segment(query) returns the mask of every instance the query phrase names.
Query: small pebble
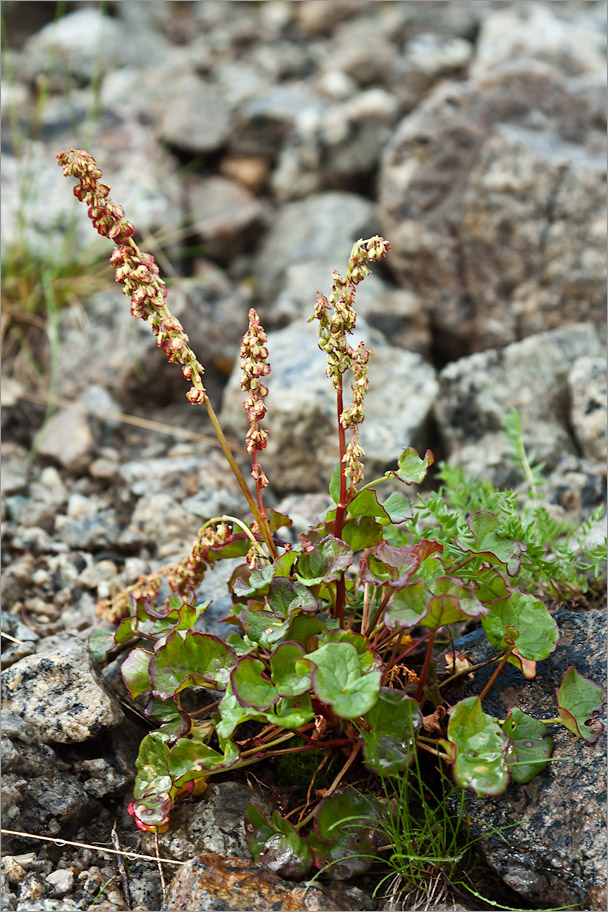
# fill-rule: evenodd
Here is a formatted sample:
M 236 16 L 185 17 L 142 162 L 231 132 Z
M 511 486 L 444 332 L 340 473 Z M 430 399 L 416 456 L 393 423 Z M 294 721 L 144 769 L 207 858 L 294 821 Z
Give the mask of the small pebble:
M 64 869 L 59 869 L 47 875 L 46 880 L 53 886 L 55 894 L 59 896 L 65 895 L 73 890 L 74 882 L 74 873 L 68 868 L 62 868 Z

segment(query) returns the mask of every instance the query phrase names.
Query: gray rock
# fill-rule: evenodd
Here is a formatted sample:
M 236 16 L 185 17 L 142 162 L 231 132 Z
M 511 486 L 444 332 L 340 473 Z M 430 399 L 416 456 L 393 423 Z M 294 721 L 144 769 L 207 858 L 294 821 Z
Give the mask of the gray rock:
M 2 673 L 3 686 L 2 707 L 27 719 L 36 730 L 41 741 L 68 743 L 86 741 L 118 725 L 123 720 L 123 714 L 116 700 L 107 689 L 93 661 L 86 645 L 76 640 L 71 640 L 52 651 L 25 658 Z
M 535 335 L 501 349 L 493 349 L 468 356 L 446 366 L 439 374 L 440 391 L 435 410 L 450 462 L 463 467 L 468 474 L 491 480 L 499 486 L 514 486 L 519 480 L 510 468 L 507 456 L 508 448 L 503 431 L 504 418 L 510 408 L 516 408 L 520 415 L 528 457 L 534 462 L 545 462 L 549 471 L 555 469 L 562 453 L 576 453 L 576 446 L 571 436 L 568 406 L 568 373 L 571 365 L 584 354 L 599 354 L 601 347 L 595 327 L 590 324 L 580 324 Z
M 135 29 L 125 22 L 119 22 L 100 9 L 89 8 L 70 12 L 45 26 L 26 42 L 23 56 L 25 75 L 34 76 L 40 67 L 58 88 L 63 88 L 66 72 L 79 80 L 90 81 L 103 72 L 129 63 L 140 66 L 157 57 L 162 57 L 168 45 L 162 35 L 141 25 Z
M 93 444 L 93 438 L 85 411 L 81 406 L 75 404 L 55 412 L 43 426 L 36 439 L 36 445 L 39 455 L 57 462 L 69 471 L 77 473 L 85 470 L 90 461 Z
M 118 537 L 117 542 L 120 547 L 137 548 L 144 546 L 152 546 L 158 558 L 162 560 L 171 556 L 176 552 L 188 552 L 200 525 L 199 521 L 169 494 L 159 492 L 139 500 L 134 510 L 129 523 Z
M 607 459 L 606 442 L 606 399 L 607 393 L 606 370 L 604 358 L 584 356 L 574 362 L 568 376 L 568 382 L 571 400 L 570 411 L 570 419 L 574 434 L 584 456 L 605 464 Z
M 217 87 L 203 80 L 194 73 L 187 73 L 173 79 L 170 84 L 171 91 L 158 127 L 161 138 L 171 145 L 195 154 L 210 153 L 220 148 L 227 139 L 230 125 L 227 107 L 221 94 Z
M 72 891 L 74 884 L 74 874 L 72 870 L 64 868 L 60 868 L 46 876 L 46 880 L 51 886 L 56 896 L 63 896 Z
M 310 323 L 298 321 L 285 328 L 269 335 L 268 344 L 271 373 L 268 378 L 269 394 L 267 401 L 269 411 L 265 424 L 269 431 L 269 445 L 260 458 L 275 491 L 325 491 L 337 460 L 336 400 L 333 386 L 325 374 L 325 355 L 318 348 L 317 327 Z M 366 418 L 361 427 L 360 440 L 366 454 L 366 470 L 370 478 L 394 466 L 405 445 L 424 446 L 427 424 L 437 391 L 435 372 L 420 356 L 388 345 L 381 335 L 359 320 L 351 344 L 356 345 L 362 338 L 373 352 L 369 368 L 370 388 L 366 398 Z M 223 423 L 241 433 L 247 425 L 240 387 L 240 371 L 234 371 L 225 392 L 221 416 Z
M 467 811 L 473 822 L 473 836 L 483 835 L 480 846 L 485 859 L 501 875 L 505 882 L 532 903 L 561 905 L 572 903 L 590 911 L 606 909 L 605 842 L 605 781 L 603 775 L 605 752 L 605 735 L 594 744 L 586 743 L 560 725 L 550 727 L 556 761 L 548 764 L 543 772 L 526 784 L 512 783 L 505 794 L 497 800 L 480 799 L 467 795 Z M 539 665 L 536 680 L 527 681 L 511 664 L 505 667 L 498 682 L 484 700 L 484 709 L 491 715 L 504 719 L 509 708 L 516 706 L 537 718 L 552 718 L 556 716 L 555 691 L 568 667 L 573 666 L 583 675 L 603 684 L 605 678 L 606 629 L 604 612 L 599 610 L 574 612 L 563 608 L 554 615 L 562 633 L 557 649 Z M 477 631 L 457 641 L 456 648 L 464 651 L 473 663 L 482 662 L 495 653 L 482 631 Z M 476 671 L 474 683 L 464 686 L 462 696 L 480 693 L 492 673 L 492 667 Z M 515 822 L 519 826 L 485 835 Z
M 326 189 L 348 189 L 369 176 L 377 168 L 382 150 L 390 138 L 392 128 L 399 114 L 397 98 L 385 90 L 376 87 L 357 94 L 345 101 L 307 107 L 299 112 L 280 156 L 271 180 L 274 195 L 281 201 L 295 199 Z
M 399 125 L 384 154 L 379 183 L 382 232 L 393 247 L 388 263 L 403 285 L 423 299 L 435 328 L 435 350 L 446 358 L 514 341 L 525 335 L 584 319 L 604 322 L 603 231 L 604 157 L 592 108 L 551 68 L 539 63 L 520 61 L 499 68 L 482 80 L 441 84 Z
M 549 503 L 557 505 L 563 512 L 562 518 L 578 524 L 589 518 L 590 514 L 606 502 L 606 468 L 604 463 L 593 462 L 566 452 L 561 457 L 543 490 L 543 495 Z M 605 538 L 606 530 L 604 521 L 602 538 Z M 592 548 L 594 543 L 592 538 L 587 542 Z
M 344 272 L 354 241 L 362 237 L 368 237 L 376 234 L 375 206 L 366 199 L 355 194 L 336 191 L 318 194 L 297 202 L 289 203 L 282 207 L 265 238 L 255 264 L 259 297 L 263 300 L 269 301 L 276 297 L 284 285 L 287 271 L 294 264 L 310 265 L 316 271 L 324 267 L 329 282 L 334 269 Z M 316 289 L 311 289 L 313 302 Z
M 72 900 L 63 897 L 61 898 L 46 898 L 31 900 L 20 900 L 15 908 L 16 912 L 73 912 L 82 908 Z
M 289 133 L 297 119 L 303 111 L 311 111 L 323 107 L 325 103 L 306 82 L 299 81 L 272 87 L 267 91 L 248 100 L 244 103 L 235 118 L 231 133 L 229 148 L 231 153 L 246 156 L 263 156 L 274 161 L 282 142 Z
M 605 76 L 606 64 L 605 23 L 598 4 L 587 4 L 584 9 L 570 9 L 563 3 L 559 8 L 551 4 L 530 3 L 509 5 L 495 11 L 485 19 L 480 29 L 472 71 L 474 77 L 483 74 L 504 62 L 519 58 L 525 58 L 542 61 L 552 65 L 563 74 L 574 75 L 590 72 L 597 72 Z
M 248 859 L 252 856 L 245 841 L 244 820 L 248 805 L 255 802 L 268 814 L 274 809 L 273 803 L 261 789 L 252 790 L 246 785 L 229 781 L 216 783 L 212 777 L 202 798 L 194 804 L 175 808 L 172 814 L 170 830 L 158 837 L 161 854 L 166 852 L 168 856 L 177 860 L 184 860 L 202 852 L 211 852 L 227 856 Z M 154 854 L 155 838 L 148 833 L 142 840 L 142 851 Z
M 123 407 L 131 408 L 135 397 L 139 405 L 167 402 L 171 397 L 183 400 L 188 388 L 178 367 L 167 362 L 147 324 L 131 317 L 128 300 L 117 290 L 111 293 L 102 293 L 92 296 L 87 307 L 87 322 L 83 325 L 79 308 L 69 308 L 62 314 L 60 331 L 64 356 L 61 383 L 62 394 L 71 397 L 79 395 L 85 386 L 94 383 L 106 388 Z M 171 311 L 182 323 L 190 338 L 190 344 L 207 371 L 206 380 L 209 386 L 224 379 L 238 353 L 241 338 L 247 327 L 247 312 L 251 302 L 243 290 L 233 285 L 220 269 L 207 261 L 199 263 L 199 274 L 191 278 L 169 283 L 168 303 Z M 103 359 L 92 354 L 99 350 L 105 351 Z
M 214 176 L 202 180 L 193 178 L 189 183 L 188 192 L 190 209 L 189 218 L 193 231 L 202 241 L 206 255 L 215 261 L 224 264 L 228 263 L 248 244 L 259 234 L 262 220 L 262 207 L 253 195 L 239 183 L 219 176 Z
M 433 32 L 421 32 L 407 41 L 402 54 L 392 61 L 387 77 L 390 88 L 408 108 L 412 108 L 433 85 L 441 79 L 464 77 L 473 53 L 473 48 L 470 42 L 459 36 L 437 34 Z

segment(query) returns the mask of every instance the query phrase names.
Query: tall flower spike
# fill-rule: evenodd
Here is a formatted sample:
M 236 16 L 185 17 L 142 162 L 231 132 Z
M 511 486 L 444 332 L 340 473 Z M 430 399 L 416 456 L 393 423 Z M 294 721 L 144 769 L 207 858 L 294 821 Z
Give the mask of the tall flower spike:
M 148 322 L 169 362 L 176 362 L 181 365 L 183 375 L 192 385 L 186 396 L 191 403 L 201 403 L 205 401 L 206 393 L 202 380 L 204 369 L 189 346 L 189 338 L 179 321 L 170 313 L 165 302 L 167 290 L 153 257 L 140 251 L 132 239 L 135 230 L 133 224 L 124 219 L 124 209 L 110 199 L 108 186 L 99 182 L 102 173 L 93 157 L 87 151 L 69 149 L 56 156 L 65 176 L 76 176 L 80 182 L 74 187 L 74 193 L 78 199 L 89 205 L 88 214 L 99 233 L 110 238 L 117 246 L 109 260 L 115 269 L 116 281 L 124 286 L 123 291 L 131 300 L 131 315 Z
M 248 416 L 250 426 L 246 436 L 246 450 L 257 458 L 257 451 L 267 448 L 268 433 L 258 425 L 265 416 L 267 411 L 264 400 L 268 394 L 268 387 L 260 380 L 271 372 L 268 362 L 267 336 L 261 325 L 257 312 L 252 308 L 249 312 L 249 322 L 248 329 L 243 338 L 240 350 L 241 364 L 241 388 L 248 394 L 243 404 Z M 269 482 L 254 457 L 253 477 L 263 489 Z

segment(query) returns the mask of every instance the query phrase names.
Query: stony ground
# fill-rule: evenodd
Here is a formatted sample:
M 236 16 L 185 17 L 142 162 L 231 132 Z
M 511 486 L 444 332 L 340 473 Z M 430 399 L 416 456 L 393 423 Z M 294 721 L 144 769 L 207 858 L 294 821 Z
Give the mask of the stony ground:
M 335 463 L 332 397 L 309 318 L 317 290 L 327 292 L 333 268 L 344 269 L 353 240 L 381 232 L 392 244 L 391 256 L 360 289 L 358 331 L 374 351 L 363 440 L 370 472 L 382 472 L 410 444 L 505 486 L 521 481 L 506 459 L 502 424 L 509 407 L 518 408 L 532 458 L 545 463 L 546 491 L 556 517 L 583 521 L 605 498 L 605 3 L 479 2 L 126 2 L 113 4 L 75 3 L 54 23 L 55 4 L 3 3 L 8 47 L 3 75 L 3 500 L 3 828 L 41 836 L 155 854 L 155 844 L 136 832 L 126 809 L 143 722 L 126 706 L 116 667 L 99 674 L 84 646 L 97 620 L 94 604 L 187 550 L 202 520 L 243 509 L 202 414 L 185 402 L 183 378 L 164 362 L 145 326 L 135 325 L 106 264 L 109 243 L 96 239 L 53 158 L 66 145 L 89 149 L 169 280 L 170 302 L 207 369 L 208 387 L 241 456 L 242 409 L 235 359 L 249 307 L 256 306 L 270 334 L 269 446 L 265 461 L 273 505 L 287 509 L 301 529 L 326 507 L 327 478 Z M 511 794 L 503 806 L 527 818 L 519 849 L 506 854 L 493 844 L 486 855 L 523 908 L 573 902 L 581 908 L 605 909 L 599 801 L 594 783 L 597 758 L 566 745 L 571 802 L 555 802 L 561 781 L 550 774 L 539 791 Z M 133 858 L 123 870 L 107 852 L 5 835 L 3 909 L 161 909 L 164 888 L 155 862 Z M 230 865 L 235 895 L 200 894 L 195 864 L 167 908 L 252 907 L 260 873 L 237 862 L 248 857 L 240 821 L 251 792 L 245 782 L 226 782 L 210 789 L 205 801 L 180 807 L 174 829 L 158 845 L 161 856 L 182 863 L 204 851 L 218 891 Z M 570 642 L 594 644 L 576 659 L 592 672 L 602 664 L 600 612 L 581 608 L 562 619 Z M 333 893 L 325 886 L 307 899 L 309 909 L 377 908 L 365 892 Z M 228 569 L 206 582 L 210 630 L 217 633 L 227 605 Z M 47 308 L 50 323 L 25 311 L 36 290 L 50 288 L 62 309 Z M 259 909 L 291 907 L 280 883 L 264 883 Z M 575 819 L 580 839 L 568 843 L 573 827 L 555 824 Z M 168 886 L 178 866 L 166 863 L 163 876 Z M 563 656 L 546 676 L 549 690 Z

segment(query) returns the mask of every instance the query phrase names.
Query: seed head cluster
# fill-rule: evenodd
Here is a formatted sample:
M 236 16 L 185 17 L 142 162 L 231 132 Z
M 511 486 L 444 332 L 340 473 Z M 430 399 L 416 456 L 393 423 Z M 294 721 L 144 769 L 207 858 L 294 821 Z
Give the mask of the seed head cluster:
M 354 485 L 364 477 L 362 461 L 364 454 L 358 439 L 358 427 L 364 419 L 364 398 L 368 388 L 367 374 L 370 351 L 362 341 L 356 350 L 347 342 L 347 336 L 352 334 L 356 325 L 355 299 L 356 287 L 371 271 L 367 262 L 382 259 L 390 248 L 389 243 L 379 236 L 366 240 L 359 239 L 353 246 L 345 278 L 334 270 L 330 298 L 318 293 L 312 318 L 319 320 L 319 347 L 326 353 L 327 363 L 326 371 L 336 390 L 342 389 L 342 376 L 348 368 L 352 374 L 352 404 L 342 410 L 340 421 L 343 427 L 352 430 L 352 436 L 343 459 L 347 476 Z
M 241 366 L 241 387 L 248 395 L 244 402 L 244 407 L 247 413 L 250 426 L 246 436 L 246 450 L 252 454 L 267 447 L 268 433 L 259 426 L 267 411 L 264 401 L 268 394 L 268 388 L 261 379 L 269 374 L 271 370 L 268 361 L 267 336 L 260 322 L 257 312 L 252 308 L 249 312 L 248 330 L 243 337 L 240 350 Z M 268 484 L 268 480 L 256 463 L 253 473 L 255 479 L 264 487 Z
M 205 402 L 206 393 L 202 380 L 204 369 L 189 346 L 189 338 L 179 321 L 170 312 L 166 304 L 167 288 L 160 276 L 154 257 L 139 250 L 132 238 L 135 230 L 133 224 L 124 219 L 124 208 L 113 202 L 109 195 L 109 187 L 99 181 L 103 173 L 89 152 L 70 149 L 56 156 L 65 176 L 76 176 L 80 181 L 74 188 L 74 195 L 89 206 L 88 214 L 99 233 L 113 240 L 117 246 L 111 257 L 111 263 L 115 269 L 116 281 L 124 286 L 123 291 L 131 300 L 131 315 L 149 322 L 159 344 L 170 362 L 176 362 L 181 365 L 183 375 L 192 385 L 186 396 L 191 403 Z

